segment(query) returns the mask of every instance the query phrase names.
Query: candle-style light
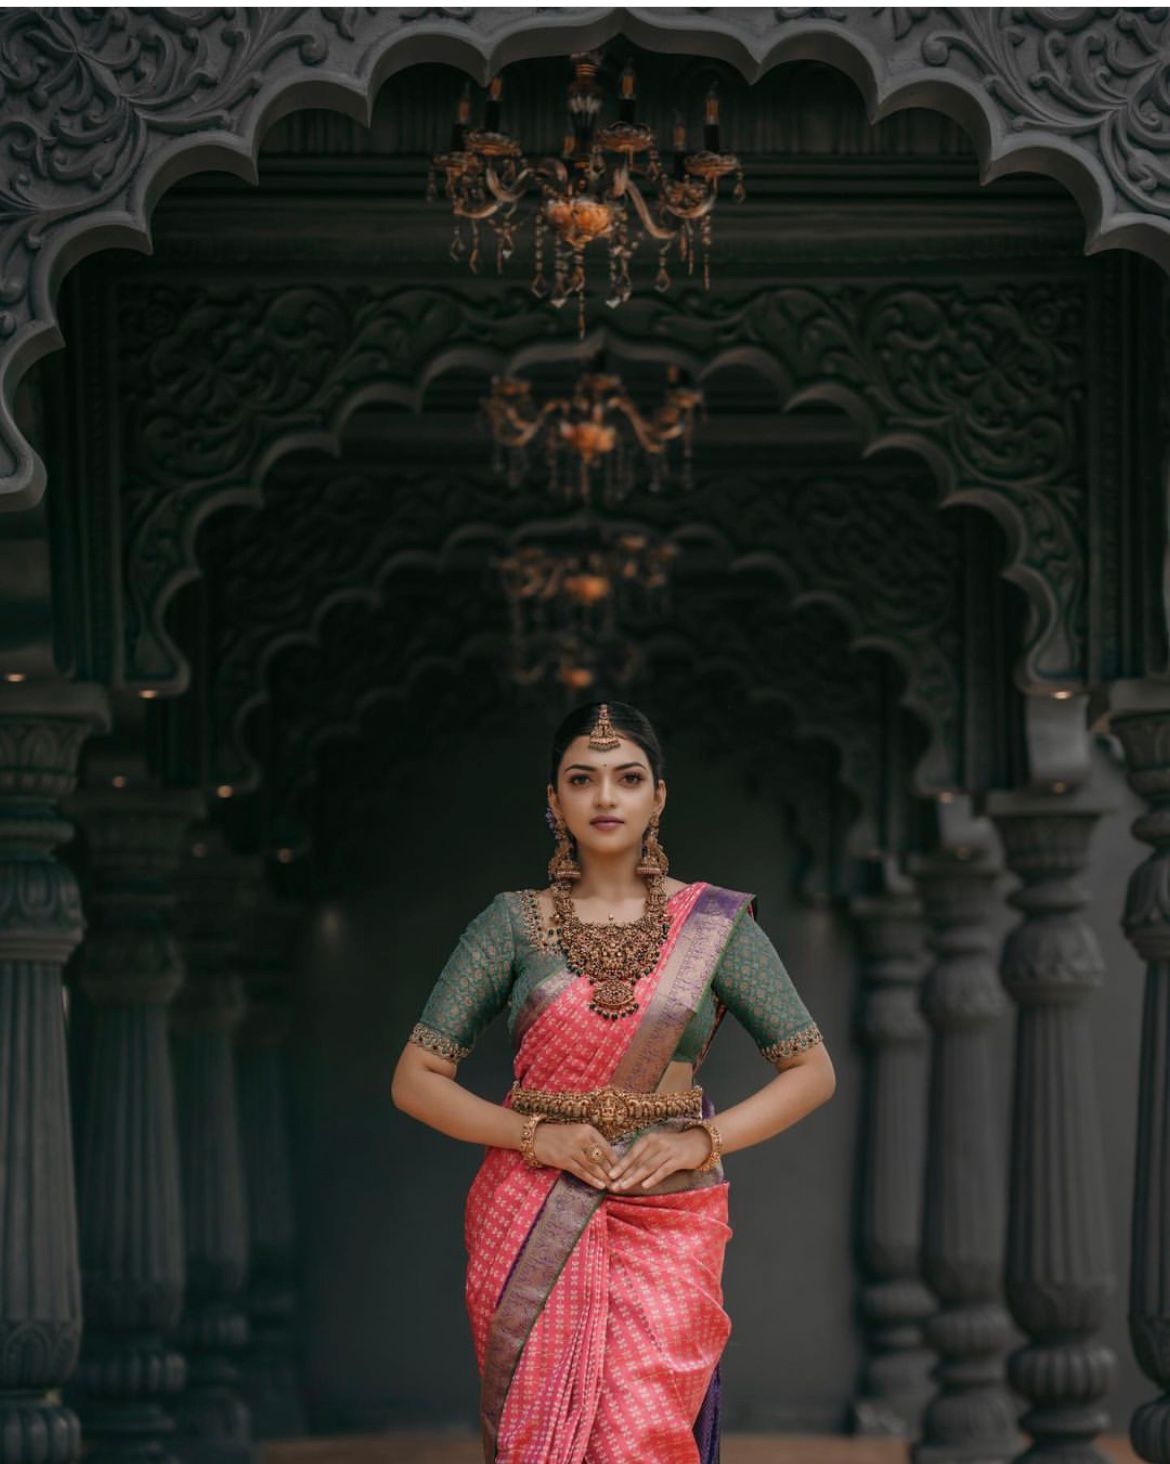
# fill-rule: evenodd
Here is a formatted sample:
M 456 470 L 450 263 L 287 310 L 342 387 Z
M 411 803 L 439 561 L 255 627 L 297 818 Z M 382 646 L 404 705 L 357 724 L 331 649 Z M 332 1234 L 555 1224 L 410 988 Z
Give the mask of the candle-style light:
M 582 690 L 603 677 L 609 684 L 622 685 L 632 677 L 641 661 L 629 629 L 641 616 L 664 611 L 675 547 L 646 533 L 593 522 L 578 531 L 578 541 L 560 545 L 522 545 L 497 562 L 512 625 L 512 677 L 521 686 L 554 679 L 571 690 Z
M 572 56 L 573 74 L 568 90 L 569 123 L 560 158 L 529 159 L 519 142 L 500 130 L 502 82 L 498 75 L 489 86 L 482 127 L 472 130 L 467 93 L 460 100 L 448 152 L 435 156 L 428 184 L 428 197 L 437 197 L 439 175 L 456 219 L 452 254 L 477 271 L 480 261 L 480 225 L 487 224 L 494 231 L 497 268 L 501 269 L 514 251 L 519 208 L 531 191 L 537 197 L 531 216 L 534 249 L 533 292 L 559 308 L 577 298 L 579 335 L 585 336 L 585 254 L 590 244 L 604 239 L 608 255 L 608 305 L 617 308 L 631 295 L 630 259 L 641 238 L 651 239 L 657 250 L 656 289 L 670 289 L 668 261 L 672 246 L 690 272 L 701 257 L 705 287 L 709 285 L 714 211 L 722 178 L 735 174 L 734 200 L 744 199 L 743 172 L 737 156 L 720 151 L 719 101 L 713 87 L 706 96 L 703 149 L 687 153 L 685 125 L 676 113 L 672 136 L 672 167 L 664 167 L 653 129 L 638 121 L 635 68 L 628 62 L 620 75 L 617 120 L 598 127 L 603 98 L 598 79 L 601 54 L 589 51 Z
M 702 391 L 679 381 L 677 367 L 668 368 L 668 386 L 658 406 L 644 414 L 631 397 L 619 375 L 606 370 L 600 355 L 569 391 L 538 403 L 529 380 L 512 376 L 494 377 L 490 394 L 481 403 L 495 446 L 495 464 L 516 487 L 528 471 L 531 446 L 539 442 L 543 447 L 550 492 L 557 497 L 577 497 L 587 505 L 598 489 L 602 502 L 612 505 L 626 496 L 643 473 L 650 491 L 659 491 L 668 478 L 677 476 L 684 491 L 690 489 L 695 415 L 703 405 Z

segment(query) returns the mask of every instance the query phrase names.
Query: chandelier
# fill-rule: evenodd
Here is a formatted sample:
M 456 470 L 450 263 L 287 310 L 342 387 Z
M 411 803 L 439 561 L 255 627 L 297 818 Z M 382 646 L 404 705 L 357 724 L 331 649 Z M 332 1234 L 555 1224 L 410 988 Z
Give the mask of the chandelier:
M 570 392 L 537 403 L 528 380 L 509 376 L 493 378 L 490 395 L 481 402 L 493 438 L 495 470 L 506 471 L 509 484 L 517 487 L 529 468 L 529 448 L 539 438 L 543 445 L 551 493 L 589 503 L 595 485 L 600 487 L 605 504 L 616 503 L 631 491 L 640 468 L 647 467 L 649 489 L 659 492 L 667 476 L 676 472 L 676 458 L 680 458 L 682 488 L 691 488 L 694 417 L 704 400 L 701 390 L 679 383 L 677 367 L 668 368 L 668 387 L 659 405 L 647 416 L 638 409 L 619 377 L 595 362 L 594 369 L 579 377 Z
M 641 668 L 641 656 L 625 629 L 633 622 L 664 609 L 671 562 L 677 553 L 675 546 L 632 531 L 609 532 L 602 526 L 591 545 L 559 547 L 524 545 L 496 562 L 512 622 L 512 678 L 522 686 L 552 679 L 576 693 L 602 681 L 613 686 L 627 685 Z
M 721 152 L 718 96 L 712 86 L 706 95 L 703 148 L 687 153 L 685 121 L 675 112 L 670 163 L 665 165 L 653 130 L 636 119 L 636 77 L 631 63 L 621 72 L 617 120 L 598 126 L 603 98 L 597 75 L 602 55 L 589 51 L 572 56 L 573 75 L 568 88 L 569 128 L 559 157 L 528 158 L 520 141 L 500 130 L 502 78 L 497 75 L 489 85 L 481 128 L 471 128 L 469 92 L 461 98 L 448 151 L 433 157 L 427 188 L 428 199 L 437 199 L 439 175 L 456 220 L 451 254 L 477 272 L 481 254 L 481 223 L 494 233 L 496 262 L 499 271 L 514 252 L 520 205 L 530 190 L 537 196 L 531 213 L 534 265 L 530 289 L 559 308 L 577 297 L 579 335 L 585 335 L 585 251 L 592 242 L 605 240 L 608 250 L 608 306 L 616 308 L 631 296 L 630 259 L 643 237 L 658 251 L 654 287 L 663 292 L 672 285 L 667 265 L 672 246 L 690 274 L 701 257 L 704 286 L 709 286 L 714 211 L 722 178 L 735 174 L 733 197 L 739 203 L 745 198 L 741 163 L 735 155 Z

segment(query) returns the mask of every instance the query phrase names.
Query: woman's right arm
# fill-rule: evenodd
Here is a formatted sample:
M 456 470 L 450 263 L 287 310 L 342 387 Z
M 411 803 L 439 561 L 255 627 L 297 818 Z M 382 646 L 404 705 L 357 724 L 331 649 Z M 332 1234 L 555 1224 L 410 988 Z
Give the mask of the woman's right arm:
M 519 1149 L 524 1117 L 503 1106 L 490 1103 L 460 1086 L 455 1080 L 456 1064 L 421 1046 L 408 1042 L 399 1058 L 392 1081 L 391 1095 L 396 1107 L 445 1134 L 461 1140 L 494 1147 Z M 565 1170 L 601 1189 L 609 1188 L 608 1169 L 617 1161 L 617 1153 L 601 1133 L 588 1124 L 541 1123 L 534 1135 L 534 1153 L 541 1163 Z M 602 1158 L 595 1161 L 588 1152 L 596 1146 Z
M 486 1146 L 518 1149 L 524 1118 L 511 1110 L 478 1097 L 455 1081 L 457 1064 L 413 1042 L 407 1042 L 399 1058 L 392 1078 L 391 1097 L 396 1107 L 450 1137 Z

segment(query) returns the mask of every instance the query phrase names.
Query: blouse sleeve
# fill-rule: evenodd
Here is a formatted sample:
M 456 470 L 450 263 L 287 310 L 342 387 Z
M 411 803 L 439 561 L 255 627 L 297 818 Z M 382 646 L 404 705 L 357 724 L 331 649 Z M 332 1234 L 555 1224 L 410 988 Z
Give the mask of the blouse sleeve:
M 714 995 L 732 1012 L 753 1038 L 766 1060 L 773 1062 L 809 1048 L 824 1040 L 821 1033 L 801 999 L 775 947 L 751 915 L 745 912 L 737 923 L 718 966 L 712 984 Z
M 409 1039 L 456 1063 L 469 1055 L 477 1039 L 506 1003 L 511 984 L 514 955 L 514 937 L 510 913 L 502 892 L 467 925 L 440 973 Z

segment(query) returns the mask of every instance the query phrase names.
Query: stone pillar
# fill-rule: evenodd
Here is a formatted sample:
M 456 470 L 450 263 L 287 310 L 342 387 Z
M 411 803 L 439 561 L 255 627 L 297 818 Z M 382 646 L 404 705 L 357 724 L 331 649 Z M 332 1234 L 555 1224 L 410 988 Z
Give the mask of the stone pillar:
M 923 1275 L 940 1305 L 925 1327 L 925 1339 L 940 1355 L 934 1376 L 938 1389 L 923 1415 L 923 1435 L 912 1451 L 919 1464 L 1009 1461 L 1019 1442 L 1013 1403 L 1004 1382 L 1004 1355 L 1013 1335 L 1001 1297 L 1005 1209 L 1005 1161 L 998 1085 L 993 1062 L 993 1029 L 1008 1006 L 997 974 L 988 922 L 997 871 L 986 857 L 944 849 L 915 863 L 936 961 L 924 986 L 922 1010 L 933 1032 L 929 1096 L 923 1232 Z
M 926 1127 L 926 1087 L 929 1029 L 919 1010 L 920 986 L 926 963 L 921 905 L 911 892 L 890 891 L 875 897 L 855 900 L 851 908 L 864 968 L 860 1036 L 866 1062 L 861 1127 L 862 1159 L 859 1250 L 863 1278 L 860 1299 L 866 1354 L 858 1394 L 851 1408 L 854 1433 L 915 1436 L 931 1389 L 928 1381 L 933 1355 L 923 1344 L 922 1326 L 935 1304 L 919 1273 Z
M 174 1425 L 169 1409 L 186 1381 L 185 1361 L 166 1341 L 181 1316 L 185 1276 L 177 1136 L 166 1008 L 183 981 L 183 963 L 171 928 L 175 876 L 187 826 L 200 813 L 201 799 L 194 793 L 145 785 L 112 786 L 81 791 L 70 804 L 86 834 L 91 881 L 91 920 L 77 975 L 88 1002 L 84 1093 L 79 1104 L 78 1184 L 85 1335 L 81 1359 L 71 1394 L 83 1422 L 87 1464 L 139 1460 L 167 1464 Z
M 1080 913 L 1089 896 L 1076 878 L 1086 864 L 1089 841 L 1103 809 L 1087 806 L 1082 794 L 995 793 L 987 808 L 1000 834 L 1008 867 L 1022 882 L 1008 900 L 1024 917 L 1004 942 L 1002 980 L 1017 1006 L 1005 1299 L 1027 1342 L 1009 1357 L 1008 1381 L 1032 1405 L 1019 1421 L 1035 1440 L 1020 1459 L 1060 1460 L 1065 1464 L 1107 1464 L 1091 1441 L 1109 1422 L 1101 1401 L 1113 1381 L 1114 1354 L 1097 1338 L 1113 1288 L 1094 1048 L 1085 997 L 1103 982 L 1104 968 L 1096 938 Z
M 238 1062 L 244 1159 L 249 1198 L 250 1281 L 247 1304 L 251 1339 L 244 1357 L 244 1388 L 258 1439 L 297 1438 L 306 1432 L 294 1336 L 298 1307 L 296 1223 L 288 1139 L 285 1054 L 290 1025 L 288 980 L 293 936 L 302 919 L 299 908 L 268 895 L 259 905 L 243 944 L 242 968 L 249 1006 L 239 1039 Z
M 188 1360 L 189 1384 L 177 1407 L 177 1452 L 185 1464 L 244 1464 L 254 1458 L 250 1414 L 241 1392 L 240 1364 L 248 1336 L 245 1302 L 248 1262 L 248 1234 L 238 1105 L 234 1037 L 244 1013 L 244 988 L 232 961 L 247 865 L 228 851 L 216 833 L 199 834 L 180 878 L 180 912 L 188 980 L 173 1009 L 174 1051 L 188 1279 L 186 1308 L 177 1339 Z
M 71 826 L 59 813 L 59 800 L 73 788 L 81 748 L 88 735 L 109 725 L 105 693 L 91 685 L 0 683 L 0 1460 L 5 1464 L 65 1464 L 80 1458 L 80 1429 L 75 1413 L 61 1403 L 59 1391 L 76 1363 L 82 1327 L 73 1161 L 61 971 L 84 932 L 80 899 L 73 873 L 51 852 L 70 838 Z
M 1144 1373 L 1159 1390 L 1159 1396 L 1139 1406 L 1131 1420 L 1130 1437 L 1137 1456 L 1154 1464 L 1170 1464 L 1170 710 L 1113 716 L 1111 726 L 1124 746 L 1129 784 L 1150 806 L 1133 824 L 1133 833 L 1153 849 L 1130 878 L 1123 922 L 1126 934 L 1147 966 L 1142 1024 L 1129 1293 L 1129 1330 L 1135 1356 Z

